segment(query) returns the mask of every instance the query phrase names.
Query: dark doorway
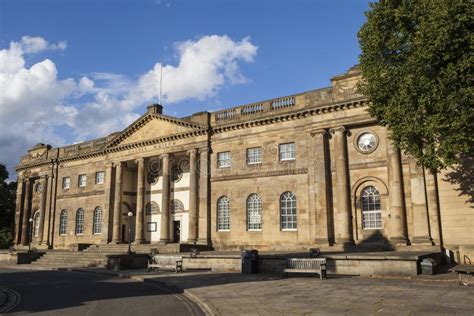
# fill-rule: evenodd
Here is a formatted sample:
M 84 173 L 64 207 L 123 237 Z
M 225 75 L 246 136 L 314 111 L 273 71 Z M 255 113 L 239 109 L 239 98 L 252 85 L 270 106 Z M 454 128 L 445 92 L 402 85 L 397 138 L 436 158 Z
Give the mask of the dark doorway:
M 175 220 L 174 222 L 173 220 L 173 242 L 178 243 L 180 242 L 180 222 L 179 220 Z
M 126 225 L 123 224 L 122 226 L 121 233 L 121 238 L 122 242 L 128 242 L 128 238 Z

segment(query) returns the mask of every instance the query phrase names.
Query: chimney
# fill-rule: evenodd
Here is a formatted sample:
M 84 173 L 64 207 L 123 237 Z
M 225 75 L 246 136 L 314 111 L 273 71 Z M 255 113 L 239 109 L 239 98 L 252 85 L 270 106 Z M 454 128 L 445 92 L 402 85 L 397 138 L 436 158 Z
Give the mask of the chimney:
M 147 106 L 147 113 L 149 113 L 162 114 L 163 106 L 159 104 L 152 104 Z

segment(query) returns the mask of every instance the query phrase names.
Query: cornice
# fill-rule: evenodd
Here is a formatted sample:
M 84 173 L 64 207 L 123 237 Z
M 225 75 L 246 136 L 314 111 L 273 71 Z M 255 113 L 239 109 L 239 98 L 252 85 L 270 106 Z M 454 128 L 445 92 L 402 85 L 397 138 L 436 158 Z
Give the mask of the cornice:
M 232 180 L 236 180 L 250 178 L 256 178 L 276 176 L 286 175 L 290 175 L 305 174 L 308 172 L 308 168 L 296 168 L 292 169 L 273 170 L 264 172 L 256 172 L 244 174 L 229 175 L 217 176 L 211 177 L 211 182 L 215 182 Z
M 282 113 L 267 117 L 262 117 L 258 119 L 240 122 L 230 123 L 226 125 L 211 127 L 212 132 L 216 134 L 230 131 L 272 124 L 286 121 L 290 121 L 305 118 L 309 116 L 319 115 L 354 108 L 365 106 L 367 105 L 367 100 L 365 97 L 361 97 L 341 102 L 335 102 L 322 106 L 318 105 L 317 107 L 302 109 L 298 111 Z

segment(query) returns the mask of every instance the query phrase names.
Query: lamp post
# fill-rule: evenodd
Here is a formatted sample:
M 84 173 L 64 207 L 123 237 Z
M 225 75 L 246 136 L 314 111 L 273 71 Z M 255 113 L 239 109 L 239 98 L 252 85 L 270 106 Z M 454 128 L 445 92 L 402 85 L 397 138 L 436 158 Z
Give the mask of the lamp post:
M 134 214 L 130 211 L 127 213 L 128 217 L 129 226 L 128 228 L 129 236 L 128 240 L 129 238 L 128 245 L 128 254 L 132 254 L 131 247 L 131 219 L 133 215 Z
M 33 234 L 32 229 L 33 222 L 33 218 L 29 218 L 29 245 L 28 243 L 29 247 L 28 252 L 31 252 L 32 234 Z

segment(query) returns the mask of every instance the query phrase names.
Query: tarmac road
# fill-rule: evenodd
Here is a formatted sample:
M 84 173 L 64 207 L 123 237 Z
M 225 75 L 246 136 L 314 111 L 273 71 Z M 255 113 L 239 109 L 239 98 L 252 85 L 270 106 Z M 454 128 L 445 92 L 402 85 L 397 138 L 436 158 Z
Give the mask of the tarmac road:
M 12 301 L 17 300 L 13 304 L 14 308 L 9 312 L 13 314 L 25 314 L 36 313 L 40 315 L 137 315 L 205 315 L 197 305 L 181 294 L 156 284 L 137 281 L 98 274 L 78 272 L 23 270 L 0 268 L 0 290 L 12 299 L 8 302 L 12 308 Z M 0 301 L 0 313 L 2 313 L 2 307 Z M 20 296 L 15 298 L 15 292 Z

